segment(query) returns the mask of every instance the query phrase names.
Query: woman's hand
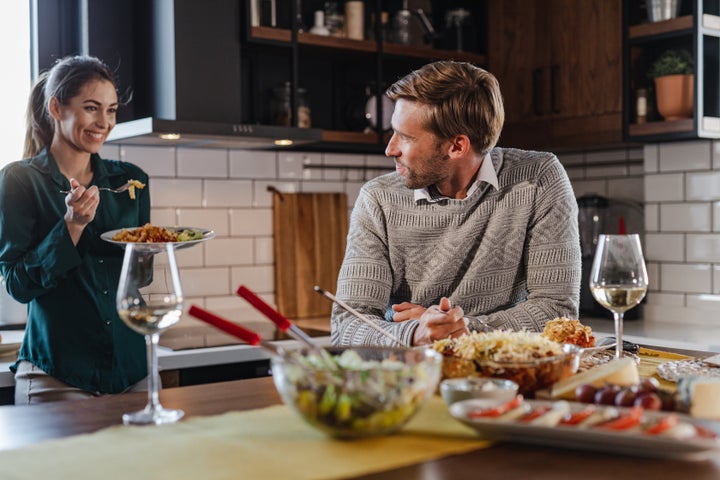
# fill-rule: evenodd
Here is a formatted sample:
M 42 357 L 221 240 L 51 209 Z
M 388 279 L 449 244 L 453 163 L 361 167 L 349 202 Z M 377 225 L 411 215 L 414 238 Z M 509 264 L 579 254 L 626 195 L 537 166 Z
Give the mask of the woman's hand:
M 72 178 L 70 180 L 71 191 L 65 196 L 65 202 L 67 209 L 64 218 L 69 232 L 74 243 L 77 244 L 84 228 L 94 219 L 99 202 L 99 192 L 96 186 L 92 186 L 86 189 L 76 179 Z
M 399 304 L 395 304 L 391 306 L 392 310 L 397 313 L 393 313 L 393 321 L 398 322 L 409 320 L 418 319 L 424 314 L 427 309 L 424 307 L 408 302 L 403 302 Z
M 430 344 L 437 340 L 452 337 L 457 337 L 469 333 L 462 308 L 458 306 L 452 308 L 448 298 L 443 297 L 438 305 L 431 306 L 422 314 L 418 320 L 419 324 L 414 334 L 413 341 L 413 345 L 421 345 Z

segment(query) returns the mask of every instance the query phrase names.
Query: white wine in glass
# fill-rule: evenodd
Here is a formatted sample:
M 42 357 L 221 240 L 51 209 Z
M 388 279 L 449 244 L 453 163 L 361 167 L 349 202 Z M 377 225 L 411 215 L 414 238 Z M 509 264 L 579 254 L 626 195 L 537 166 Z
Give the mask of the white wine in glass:
M 131 243 L 126 246 L 117 295 L 117 306 L 118 314 L 128 327 L 145 336 L 147 348 L 148 378 L 148 403 L 143 410 L 123 415 L 123 423 L 128 424 L 161 424 L 177 422 L 184 414 L 183 410 L 164 409 L 159 401 L 159 381 L 157 347 L 160 333 L 178 322 L 183 309 L 183 297 L 173 245 L 169 244 L 151 246 Z
M 600 235 L 590 275 L 590 289 L 595 299 L 604 307 L 613 313 L 615 326 L 616 346 L 615 358 L 623 357 L 623 317 L 624 313 L 639 304 L 645 296 L 648 286 L 647 273 L 639 237 L 636 233 L 629 235 Z

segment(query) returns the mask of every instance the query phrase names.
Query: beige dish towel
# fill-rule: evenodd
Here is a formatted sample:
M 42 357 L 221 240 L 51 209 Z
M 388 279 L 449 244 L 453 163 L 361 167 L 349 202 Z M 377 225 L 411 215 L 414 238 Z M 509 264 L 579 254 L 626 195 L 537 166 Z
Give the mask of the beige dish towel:
M 0 476 L 3 480 L 26 479 L 161 479 L 318 479 L 346 478 L 400 467 L 486 447 L 492 443 L 479 439 L 472 430 L 452 418 L 441 399 L 435 395 L 400 433 L 383 437 L 349 441 L 333 440 L 308 426 L 284 405 L 242 412 L 233 412 L 215 416 L 190 418 L 177 424 L 153 427 L 113 427 L 94 433 L 54 440 L 15 450 L 0 452 Z

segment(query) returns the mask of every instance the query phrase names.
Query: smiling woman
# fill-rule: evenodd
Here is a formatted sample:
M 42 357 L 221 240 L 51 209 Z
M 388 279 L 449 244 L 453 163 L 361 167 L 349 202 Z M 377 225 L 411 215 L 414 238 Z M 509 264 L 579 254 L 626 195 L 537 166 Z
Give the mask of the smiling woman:
M 0 103 L 3 107 L 3 127 L 0 131 L 0 167 L 10 162 L 21 158 L 25 129 L 24 117 L 27 99 L 31 84 L 30 53 L 30 35 L 29 2 L 10 1 L 12 2 L 0 2 L 0 55 L 5 66 L 3 76 L 3 87 L 0 91 Z

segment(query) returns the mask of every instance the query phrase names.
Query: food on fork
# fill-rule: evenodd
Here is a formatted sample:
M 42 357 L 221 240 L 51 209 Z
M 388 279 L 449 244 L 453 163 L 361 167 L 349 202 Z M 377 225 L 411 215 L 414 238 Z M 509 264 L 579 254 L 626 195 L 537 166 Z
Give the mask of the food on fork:
M 173 231 L 164 227 L 154 226 L 147 222 L 144 226 L 132 229 L 123 229 L 112 237 L 113 241 L 140 243 L 154 243 L 177 242 L 183 242 L 202 239 L 202 232 L 198 230 L 188 229 L 180 231 Z
M 136 197 L 135 193 L 135 189 L 143 189 L 145 186 L 145 184 L 139 181 L 134 179 L 129 179 L 128 182 L 129 186 L 128 190 L 130 198 L 134 200 Z
M 560 317 L 549 321 L 546 324 L 542 336 L 559 343 L 569 343 L 577 345 L 582 348 L 586 348 L 595 346 L 595 337 L 593 336 L 591 327 L 583 325 L 578 319 L 569 319 L 564 317 Z

